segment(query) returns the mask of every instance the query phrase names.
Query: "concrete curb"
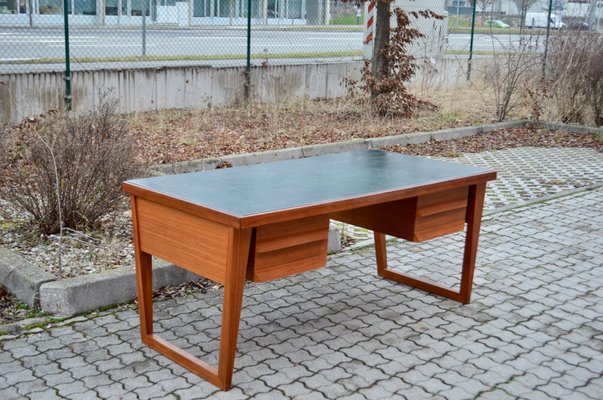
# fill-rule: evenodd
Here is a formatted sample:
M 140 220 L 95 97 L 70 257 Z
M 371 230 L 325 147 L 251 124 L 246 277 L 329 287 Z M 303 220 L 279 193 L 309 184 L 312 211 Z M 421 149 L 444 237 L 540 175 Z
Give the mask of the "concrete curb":
M 39 288 L 45 283 L 52 281 L 56 279 L 53 275 L 32 264 L 14 252 L 0 246 L 0 282 L 4 286 L 18 299 L 30 307 L 36 307 L 39 303 Z
M 49 282 L 42 284 L 40 288 L 40 305 L 43 311 L 61 317 L 67 317 L 86 312 L 110 305 L 133 301 L 136 297 L 136 273 L 134 269 L 124 267 L 118 269 L 96 274 Z M 156 289 L 161 287 L 177 285 L 184 282 L 201 279 L 200 277 L 188 271 L 161 261 L 155 261 L 153 268 L 153 287 Z
M 603 128 L 598 128 L 578 125 L 558 123 L 551 123 L 541 122 L 537 124 L 537 125 L 543 128 L 548 129 L 561 130 L 576 133 L 592 134 L 603 133 Z

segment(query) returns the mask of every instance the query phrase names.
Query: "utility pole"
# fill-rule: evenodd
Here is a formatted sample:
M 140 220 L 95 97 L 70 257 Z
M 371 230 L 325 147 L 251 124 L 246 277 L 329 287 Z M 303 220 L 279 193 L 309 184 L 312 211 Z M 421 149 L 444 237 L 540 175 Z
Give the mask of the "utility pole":
M 68 17 L 69 13 L 68 0 L 63 0 L 64 33 L 65 43 L 64 42 L 65 50 L 65 81 L 66 85 L 65 102 L 66 107 L 67 111 L 71 111 L 72 107 L 71 79 L 70 60 L 69 35 L 69 19 Z

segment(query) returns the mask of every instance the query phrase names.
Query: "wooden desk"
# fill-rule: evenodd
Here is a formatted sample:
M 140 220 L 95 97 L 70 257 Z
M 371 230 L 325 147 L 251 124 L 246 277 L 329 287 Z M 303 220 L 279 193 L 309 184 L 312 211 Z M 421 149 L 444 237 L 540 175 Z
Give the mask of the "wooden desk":
M 480 168 L 380 151 L 361 151 L 196 173 L 131 180 L 122 186 L 131 196 L 141 336 L 144 343 L 224 390 L 228 390 L 231 386 L 244 284 L 245 280 L 266 281 L 326 266 L 329 220 L 333 218 L 374 230 L 378 275 L 465 303 L 470 301 L 471 291 L 486 182 L 495 179 L 496 172 Z M 152 254 L 225 286 L 218 367 L 209 365 L 153 334 L 152 299 Z M 467 229 L 459 292 L 388 269 L 385 233 L 416 242 L 463 230 L 466 222 Z

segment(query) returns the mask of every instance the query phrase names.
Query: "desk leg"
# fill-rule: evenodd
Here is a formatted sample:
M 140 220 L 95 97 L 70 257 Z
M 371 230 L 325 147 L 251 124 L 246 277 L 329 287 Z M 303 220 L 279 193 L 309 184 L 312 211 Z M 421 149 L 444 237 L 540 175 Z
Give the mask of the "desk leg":
M 473 279 L 477 250 L 485 193 L 485 183 L 469 186 L 469 194 L 466 218 L 467 225 L 461 279 L 460 291 L 458 292 L 432 282 L 421 280 L 387 268 L 387 251 L 385 234 L 374 231 L 377 266 L 378 275 L 387 279 L 406 284 L 413 287 L 467 304 L 470 302 Z
M 152 260 L 151 255 L 141 250 L 140 245 L 135 201 L 132 200 L 134 244 L 136 260 L 137 282 L 141 339 L 143 343 L 198 375 L 202 378 L 223 390 L 230 390 L 236 352 L 236 346 L 247 264 L 247 260 L 250 249 L 251 229 L 240 230 L 232 229 L 228 235 L 229 249 L 225 265 L 224 297 L 219 356 L 217 368 L 204 362 L 153 333 L 152 296 Z
M 141 336 L 143 343 L 147 343 L 145 341 L 153 332 L 152 299 L 152 259 L 151 255 L 142 251 L 140 247 L 139 238 L 139 231 L 137 213 L 136 200 L 134 196 L 131 197 L 133 235 L 137 284 L 137 290 Z
M 152 298 L 152 259 L 150 255 L 137 249 L 135 252 L 136 258 L 137 288 L 141 336 L 143 340 L 148 336 L 153 334 Z
M 248 258 L 250 250 L 251 229 L 244 230 L 233 230 L 231 234 L 232 251 L 230 253 L 226 271 L 226 279 L 224 287 L 224 296 L 219 359 L 218 375 L 220 382 L 220 387 L 224 390 L 230 390 L 233 371 L 241 310 Z

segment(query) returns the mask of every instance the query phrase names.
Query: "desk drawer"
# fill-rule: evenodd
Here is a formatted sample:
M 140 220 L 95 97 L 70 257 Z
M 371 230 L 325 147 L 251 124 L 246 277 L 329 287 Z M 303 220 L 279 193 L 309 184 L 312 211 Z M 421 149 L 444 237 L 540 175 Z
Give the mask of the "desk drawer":
M 261 226 L 254 229 L 247 273 L 247 279 L 257 282 L 267 281 L 307 271 L 325 266 L 328 240 L 329 216 L 319 216 L 292 221 Z
M 468 197 L 468 186 L 388 203 L 341 212 L 331 215 L 334 219 L 415 242 L 420 242 L 455 232 L 462 231 L 464 227 Z

